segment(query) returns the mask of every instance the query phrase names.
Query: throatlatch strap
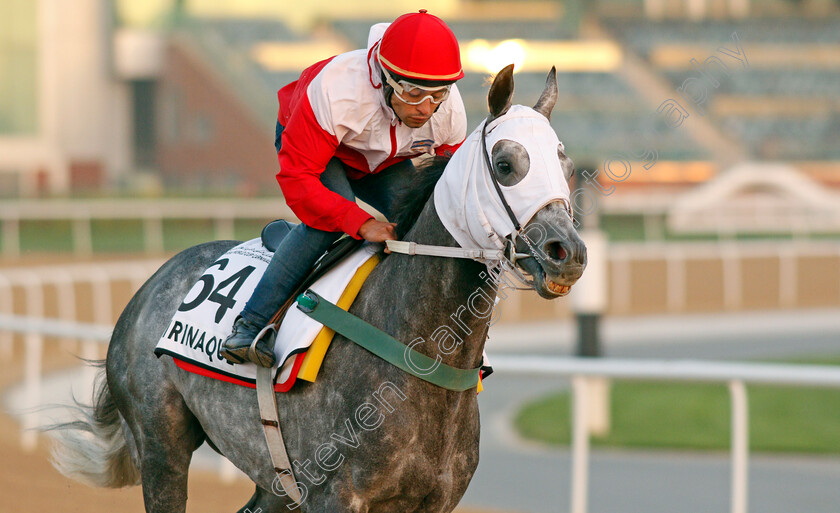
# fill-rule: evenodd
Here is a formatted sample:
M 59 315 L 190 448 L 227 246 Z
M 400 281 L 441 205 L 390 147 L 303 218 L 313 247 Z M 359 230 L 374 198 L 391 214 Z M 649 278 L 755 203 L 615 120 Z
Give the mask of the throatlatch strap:
M 296 503 L 300 503 L 302 496 L 301 492 L 297 485 L 285 446 L 280 428 L 276 402 L 276 397 L 274 392 L 272 372 L 270 368 L 257 366 L 257 375 L 256 384 L 261 421 L 273 467 L 287 496 Z
M 418 352 L 375 327 L 324 299 L 310 289 L 297 298 L 298 308 L 309 316 L 407 373 L 440 387 L 455 391 L 463 391 L 478 387 L 480 367 L 472 369 L 461 369 L 452 367 Z

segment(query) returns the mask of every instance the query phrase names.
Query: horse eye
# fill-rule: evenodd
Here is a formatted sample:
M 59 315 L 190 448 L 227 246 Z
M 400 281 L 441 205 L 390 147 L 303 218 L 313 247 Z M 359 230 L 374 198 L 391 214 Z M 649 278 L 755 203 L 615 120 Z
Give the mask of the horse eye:
M 512 171 L 511 167 L 509 163 L 505 161 L 502 161 L 497 164 L 497 170 L 501 173 L 506 175 L 511 173 Z

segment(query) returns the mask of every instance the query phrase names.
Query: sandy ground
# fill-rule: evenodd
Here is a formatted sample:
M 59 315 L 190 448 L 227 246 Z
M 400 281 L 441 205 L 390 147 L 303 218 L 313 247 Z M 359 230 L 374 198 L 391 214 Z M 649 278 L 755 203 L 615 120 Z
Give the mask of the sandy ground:
M 20 513 L 53 511 L 98 513 L 103 512 L 144 512 L 141 487 L 134 487 L 115 490 L 89 487 L 66 478 L 58 473 L 49 462 L 49 439 L 43 436 L 39 438 L 38 448 L 32 453 L 24 452 L 20 446 L 20 428 L 17 422 L 4 413 L 0 418 L 0 494 L 0 513 Z M 190 474 L 188 512 L 233 512 L 246 503 L 253 491 L 252 485 L 244 480 L 229 484 L 222 483 L 214 473 L 196 471 Z M 78 364 L 71 356 L 52 349 L 49 343 L 45 349 L 44 372 Z M 4 388 L 20 380 L 23 367 L 19 349 L 11 365 L 7 363 L 0 379 L 0 387 Z
M 49 445 L 51 441 L 45 436 L 40 437 L 37 449 L 31 453 L 24 452 L 20 446 L 20 428 L 17 422 L 4 412 L 0 416 L 0 513 L 39 513 L 51 511 L 98 513 L 144 513 L 141 487 L 134 487 L 115 490 L 89 487 L 66 478 L 58 473 L 49 462 Z M 187 512 L 216 513 L 230 513 L 236 511 L 245 504 L 255 490 L 250 482 L 241 479 L 229 485 L 221 482 L 217 473 L 195 470 L 190 473 Z M 4 369 L 0 375 L 0 397 L 4 394 L 6 387 L 22 379 L 23 361 L 19 344 L 12 362 L 4 362 Z M 45 349 L 44 372 L 79 364 L 71 356 L 49 344 Z M 456 513 L 478 513 L 478 510 L 469 510 L 461 508 Z

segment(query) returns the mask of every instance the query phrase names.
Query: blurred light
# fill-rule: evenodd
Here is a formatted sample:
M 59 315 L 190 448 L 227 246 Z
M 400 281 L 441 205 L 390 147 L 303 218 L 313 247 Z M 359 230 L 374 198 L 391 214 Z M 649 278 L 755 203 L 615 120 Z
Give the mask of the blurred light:
M 713 179 L 718 173 L 718 165 L 705 161 L 658 161 L 655 166 L 643 173 L 634 173 L 623 183 L 652 184 L 650 183 L 672 184 L 701 183 Z M 641 169 L 645 162 L 631 162 L 632 169 Z
M 171 0 L 145 0 L 141 1 L 131 0 L 116 0 L 115 5 L 121 21 L 125 26 L 132 27 L 140 27 L 151 26 L 158 20 L 160 20 L 171 7 Z
M 493 74 L 512 63 L 514 64 L 514 72 L 520 71 L 525 61 L 526 53 L 525 43 L 520 40 L 505 40 L 493 47 L 485 40 L 478 39 L 468 43 L 466 50 L 467 59 L 472 69 L 478 68 Z
M 510 63 L 514 63 L 516 72 L 520 71 L 545 73 L 554 65 L 559 72 L 613 72 L 620 66 L 622 61 L 621 49 L 610 41 L 527 41 L 515 39 L 492 42 L 482 39 L 477 39 L 461 45 L 462 63 L 466 71 L 495 74 Z M 342 41 L 335 39 L 321 39 L 303 42 L 266 42 L 255 44 L 251 49 L 251 56 L 269 71 L 299 71 L 322 59 L 351 50 Z
M 117 74 L 123 80 L 149 80 L 160 76 L 164 67 L 166 42 L 161 34 L 147 29 L 127 28 L 119 28 L 114 35 L 114 63 Z
M 559 72 L 613 72 L 622 64 L 622 52 L 620 47 L 611 41 L 528 41 L 516 39 L 493 43 L 483 39 L 478 39 L 462 44 L 461 50 L 464 60 L 465 70 L 475 72 L 488 72 L 493 74 L 512 62 L 515 64 L 515 71 L 546 72 L 554 65 Z
M 328 41 L 296 42 L 270 43 L 258 43 L 251 48 L 251 56 L 264 68 L 271 71 L 301 71 L 314 63 L 350 50 L 338 41 Z
M 309 0 L 296 2 L 281 0 L 188 0 L 188 9 L 191 14 L 200 17 L 223 18 L 248 18 L 281 19 L 289 27 L 301 33 L 308 33 L 318 24 L 326 20 L 361 20 L 370 21 L 371 18 L 382 21 L 392 20 L 404 13 L 414 11 L 421 7 L 444 19 L 448 19 L 452 12 L 456 11 L 459 3 L 451 0 L 424 0 L 423 4 L 418 6 L 414 0 L 355 0 L 347 2 L 337 2 L 333 0 Z
M 748 68 L 753 69 L 777 69 L 781 67 L 835 70 L 840 66 L 840 45 L 833 43 L 763 43 L 744 45 L 741 51 L 749 58 Z M 695 70 L 693 62 L 709 52 L 705 45 L 684 43 L 661 43 L 650 49 L 649 60 L 657 68 L 672 70 Z M 742 63 L 734 59 L 724 59 L 729 69 L 743 69 Z

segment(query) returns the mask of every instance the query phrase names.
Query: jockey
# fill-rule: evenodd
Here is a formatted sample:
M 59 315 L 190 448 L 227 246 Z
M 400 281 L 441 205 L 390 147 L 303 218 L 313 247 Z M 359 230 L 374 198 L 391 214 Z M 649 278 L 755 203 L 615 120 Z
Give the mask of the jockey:
M 356 196 L 375 208 L 388 219 L 392 219 L 396 194 L 410 185 L 415 169 L 410 159 L 424 154 L 451 155 L 466 138 L 466 114 L 455 81 L 463 77 L 458 43 L 451 29 L 441 20 L 423 10 L 398 17 L 393 23 L 372 26 L 367 49 L 352 51 L 321 61 L 304 70 L 298 80 L 278 90 L 279 110 L 275 141 L 280 168 L 277 178 L 288 205 L 302 222 L 282 240 L 256 289 L 235 322 L 232 333 L 225 341 L 220 355 L 234 363 L 249 361 L 248 349 L 263 327 L 290 297 L 316 261 L 341 234 L 377 243 L 395 239 L 395 223 L 378 221 L 355 203 Z M 257 364 L 268 368 L 276 362 L 271 341 L 261 340 L 256 344 Z

